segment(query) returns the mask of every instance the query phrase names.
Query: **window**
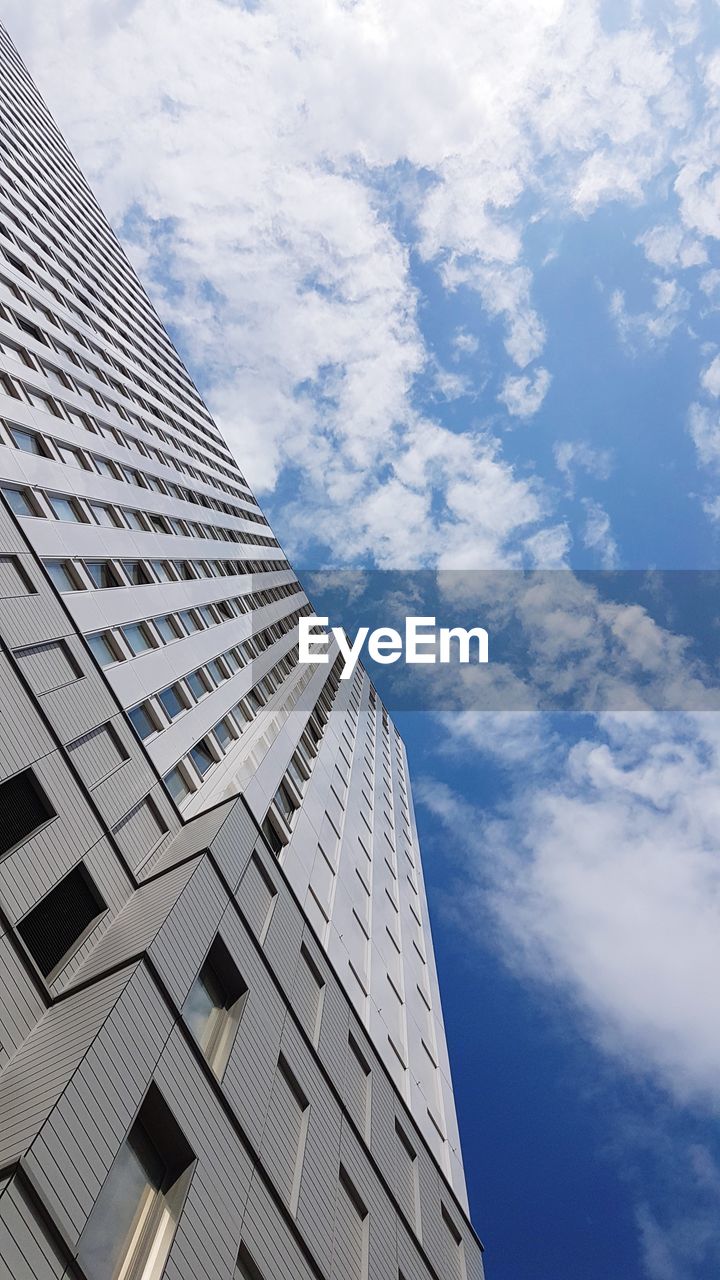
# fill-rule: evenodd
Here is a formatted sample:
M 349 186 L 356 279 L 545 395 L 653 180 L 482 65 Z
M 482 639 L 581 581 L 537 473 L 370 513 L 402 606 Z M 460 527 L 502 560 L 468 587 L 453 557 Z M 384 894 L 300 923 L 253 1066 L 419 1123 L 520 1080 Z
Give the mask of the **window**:
M 273 801 L 277 809 L 288 826 L 292 824 L 294 813 L 299 808 L 298 803 L 288 787 L 282 782 L 276 792 Z
M 180 686 L 176 683 L 161 691 L 158 696 L 159 700 L 169 719 L 172 720 L 182 713 L 186 708 L 186 703 L 181 690 Z
M 14 515 L 36 517 L 42 514 L 34 497 L 29 489 L 19 489 L 7 487 L 2 487 L 2 493 Z
M 201 670 L 196 670 L 185 677 L 186 683 L 194 697 L 199 701 L 208 691 L 209 687 L 206 679 Z
M 148 702 L 144 702 L 128 712 L 128 717 L 135 731 L 142 741 L 146 738 L 159 731 L 160 726 Z
M 345 1087 L 345 1101 L 351 1115 L 365 1140 L 369 1141 L 371 1068 L 351 1031 L 348 1036 L 348 1048 L 346 1060 Z
M 129 528 L 138 531 L 146 531 L 146 526 L 139 512 L 129 509 L 123 508 L 122 511 Z
M 84 468 L 84 460 L 81 453 L 76 449 L 65 445 L 58 442 L 56 445 L 60 459 L 66 464 L 78 468 Z
M 222 663 L 217 660 L 211 660 L 207 662 L 206 667 L 212 677 L 218 685 L 221 684 L 229 678 L 228 674 Z
M 9 778 L 0 784 L 0 856 L 7 853 L 56 816 L 56 813 L 32 770 L 28 769 Z
M 162 639 L 166 643 L 170 643 L 181 636 L 182 634 L 178 624 L 172 615 L 165 615 L 154 619 L 154 624 Z
M 79 1241 L 78 1258 L 86 1274 L 94 1280 L 157 1280 L 164 1269 L 190 1179 L 194 1156 L 185 1138 L 156 1086 L 151 1085 L 133 1125 L 114 1161 Z
M 447 1264 L 447 1270 L 448 1280 L 466 1280 L 466 1271 L 464 1251 L 461 1235 L 445 1205 L 441 1201 L 441 1215 L 444 1228 L 444 1251 Z
M 211 750 L 207 739 L 203 737 L 190 751 L 190 757 L 202 777 L 216 762 Z
M 146 566 L 143 561 L 122 561 L 122 567 L 132 585 L 146 585 L 152 583 L 153 579 L 152 575 Z
M 247 988 L 221 939 L 216 937 L 197 978 L 190 991 L 183 1009 L 184 1017 L 214 1072 L 220 1079 L 227 1064 L 247 996 Z
M 18 932 L 43 976 L 47 978 L 62 968 L 105 911 L 106 905 L 84 867 L 81 863 L 61 880 L 18 924 Z
M 86 522 L 86 517 L 79 504 L 75 499 L 65 496 L 54 494 L 48 494 L 48 500 L 53 513 L 57 519 L 68 522 L 74 522 L 79 523 Z
M 86 637 L 87 642 L 97 661 L 103 668 L 113 663 L 124 660 L 124 656 L 120 651 L 111 633 L 106 631 L 96 633 Z
M 165 562 L 161 561 L 151 561 L 150 564 L 157 578 L 161 582 L 169 582 L 174 580 Z
M 127 625 L 123 630 L 123 635 L 132 652 L 135 656 L 156 647 L 148 628 L 142 623 Z
M 105 504 L 91 503 L 90 508 L 97 524 L 106 527 L 119 527 L 120 522 L 113 508 Z
M 110 561 L 85 561 L 85 567 L 96 588 L 101 589 L 115 588 L 123 585 L 116 570 Z
M 164 776 L 163 781 L 167 789 L 171 796 L 178 805 L 182 803 L 191 793 L 192 789 L 189 784 L 184 773 L 179 767 L 175 767 Z
M 366 1280 L 368 1273 L 369 1219 L 368 1211 L 345 1169 L 341 1164 L 339 1171 L 339 1177 L 331 1274 L 332 1280 Z
M 34 433 L 18 427 L 10 427 L 9 430 L 10 435 L 16 447 L 25 452 L 42 456 L 47 456 L 47 451 L 40 437 Z
M 117 479 L 117 472 L 114 465 L 102 458 L 93 455 L 93 460 L 100 474 L 113 479 Z
M 201 629 L 201 624 L 192 610 L 184 610 L 179 612 L 179 616 L 186 629 L 189 634 Z
M 51 560 L 45 562 L 45 567 L 53 583 L 61 593 L 84 589 L 84 584 L 80 579 L 77 571 L 70 560 Z
M 227 751 L 235 740 L 231 730 L 230 725 L 227 719 L 223 719 L 214 726 L 214 733 L 223 751 Z

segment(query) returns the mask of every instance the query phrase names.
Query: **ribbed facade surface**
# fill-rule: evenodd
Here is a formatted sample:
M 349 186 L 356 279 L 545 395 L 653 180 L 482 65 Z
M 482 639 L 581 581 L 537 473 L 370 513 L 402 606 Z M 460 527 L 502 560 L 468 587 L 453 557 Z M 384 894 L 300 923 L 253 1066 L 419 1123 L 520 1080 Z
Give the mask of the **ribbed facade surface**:
M 336 651 L 326 667 L 297 664 L 297 617 L 313 611 L 260 508 L 65 145 L 6 32 L 0 27 L 0 923 L 0 1280 L 160 1280 L 481 1280 L 481 1248 L 468 1219 L 456 1117 L 404 746 L 365 672 L 342 682 Z

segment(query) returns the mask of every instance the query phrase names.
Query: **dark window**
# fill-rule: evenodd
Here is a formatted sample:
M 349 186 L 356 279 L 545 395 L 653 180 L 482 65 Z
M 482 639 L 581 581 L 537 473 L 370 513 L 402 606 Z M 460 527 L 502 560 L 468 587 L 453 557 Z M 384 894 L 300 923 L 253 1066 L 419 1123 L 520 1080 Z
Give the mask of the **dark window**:
M 0 785 L 0 854 L 4 854 L 27 838 L 37 829 L 56 815 L 56 813 L 32 771 L 28 769 L 8 779 Z
M 238 1256 L 237 1265 L 237 1272 L 238 1280 L 264 1280 L 263 1276 L 246 1247 L 244 1243 L 241 1243 Z
M 80 865 L 63 878 L 18 924 L 18 931 L 42 974 L 47 977 L 76 946 L 91 924 L 107 909 L 84 868 Z
M 96 588 L 100 589 L 113 588 L 123 585 L 110 561 L 87 561 L 85 566 Z

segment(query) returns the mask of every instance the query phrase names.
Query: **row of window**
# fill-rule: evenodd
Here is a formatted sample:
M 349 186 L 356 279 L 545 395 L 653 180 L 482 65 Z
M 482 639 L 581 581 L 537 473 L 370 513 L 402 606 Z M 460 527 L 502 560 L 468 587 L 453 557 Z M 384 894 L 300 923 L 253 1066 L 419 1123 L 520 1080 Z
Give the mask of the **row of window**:
M 281 684 L 288 678 L 298 661 L 297 650 L 285 656 L 209 731 L 192 746 L 187 753 L 163 778 L 167 790 L 180 807 L 202 783 L 210 771 L 234 745 L 248 723 L 252 721 Z M 187 685 L 198 676 L 198 681 L 193 690 L 203 696 L 208 692 L 202 672 L 194 672 L 183 681 Z M 310 679 L 311 668 L 307 668 L 300 680 L 306 683 Z M 215 670 L 216 664 L 210 663 L 204 666 Z M 228 678 L 221 674 L 220 679 Z
M 49 347 L 75 367 L 83 370 L 99 383 L 99 387 L 83 382 L 76 373 L 72 376 L 14 342 L 3 338 L 3 351 L 8 358 L 40 373 L 62 392 L 69 390 L 91 402 L 93 416 L 88 418 L 88 429 L 98 434 L 109 434 L 120 430 L 98 421 L 97 410 L 111 411 L 123 421 L 201 464 L 204 470 L 200 471 L 172 455 L 166 463 L 214 487 L 249 501 L 254 501 L 249 493 L 247 482 L 235 463 L 234 470 L 205 455 L 184 439 L 178 439 L 125 405 L 109 397 L 105 388 L 109 386 L 126 396 L 125 390 L 92 362 L 7 305 L 0 303 L 0 318 L 43 347 Z M 34 300 L 25 303 L 27 295 L 0 273 L 0 282 L 4 295 L 23 303 L 42 320 L 56 324 L 60 323 L 44 305 Z M 142 450 L 143 442 L 130 435 L 131 444 L 124 437 L 120 442 L 127 447 Z M 81 336 L 67 325 L 62 329 L 77 341 Z M 160 414 L 166 426 L 179 430 L 178 424 Z M 84 349 L 90 348 L 103 357 L 101 350 L 85 340 Z M 146 443 L 148 453 L 157 457 L 159 450 Z M 231 485 L 219 477 L 218 473 L 235 482 Z M 22 264 L 14 262 L 17 271 Z
M 131 560 L 110 560 L 49 559 L 44 561 L 45 568 L 58 591 L 65 593 L 90 589 L 112 589 L 121 587 L 145 585 L 226 576 L 233 577 L 277 571 L 282 567 L 271 561 L 206 560 L 201 561 Z
M 165 729 L 173 721 L 231 678 L 296 626 L 299 614 L 295 611 L 250 638 L 235 645 L 211 659 L 142 702 L 127 713 L 139 737 L 144 741 Z M 269 674 L 257 685 L 258 693 L 252 689 L 248 695 L 250 712 L 259 709 L 253 705 L 256 698 L 263 695 L 270 696 L 277 686 Z M 253 716 L 246 713 L 240 728 Z M 232 725 L 232 737 L 240 736 L 238 731 Z M 146 624 L 136 624 L 142 632 Z M 148 637 L 146 631 L 140 643 Z M 132 635 L 128 640 L 129 645 L 134 640 Z
M 22 400 L 54 417 L 68 422 L 92 435 L 111 440 L 120 447 L 139 454 L 164 466 L 189 475 L 218 490 L 227 488 L 213 477 L 209 478 L 178 459 L 114 427 L 101 425 L 96 417 L 76 408 L 55 395 L 38 390 L 27 383 L 4 372 L 0 377 L 0 385 L 6 394 L 17 400 Z M 116 462 L 110 459 L 82 454 L 79 465 L 88 470 L 95 470 L 111 478 L 138 485 L 208 509 L 212 509 L 237 518 L 268 524 L 259 511 L 248 512 L 245 508 L 148 473 Z M 19 354 L 6 340 L 0 339 L 0 352 L 10 359 Z M 43 447 L 42 438 L 35 433 L 39 447 L 28 450 L 53 457 L 53 451 Z M 249 492 L 237 493 L 246 503 L 257 509 L 257 502 Z M 59 451 L 60 446 L 56 445 L 57 460 L 65 461 Z
M 17 515 L 43 517 L 52 514 L 57 518 L 82 523 L 96 523 L 104 527 L 128 528 L 138 531 L 272 547 L 279 547 L 275 537 L 165 515 L 143 509 L 126 508 L 116 503 L 106 503 L 76 496 L 50 493 L 37 487 L 6 485 L 2 489 L 12 509 Z M 83 470 L 97 472 L 110 478 L 137 485 L 141 473 L 59 441 L 48 438 L 0 419 L 0 443 L 5 443 L 3 436 L 5 431 L 15 447 L 25 452 Z M 153 477 L 152 488 L 162 493 L 162 482 Z
M 53 263 L 60 260 L 46 242 L 52 239 L 65 254 L 69 254 L 67 236 L 61 244 L 52 234 L 46 216 L 41 219 L 46 239 L 41 241 L 25 212 L 24 203 L 37 207 L 38 199 L 52 212 L 56 220 L 64 217 L 57 203 L 50 205 L 45 201 L 42 189 L 24 184 L 21 199 L 15 202 L 14 208 L 5 207 L 5 217 L 11 220 L 24 239 L 19 240 L 6 226 L 2 228 L 4 235 L 24 252 L 45 272 L 58 282 L 66 293 L 79 300 L 91 315 L 79 310 L 74 301 L 60 293 L 41 278 L 35 278 L 25 264 L 21 264 L 23 273 L 53 295 L 60 305 L 68 309 L 85 325 L 149 373 L 154 382 L 166 387 L 197 415 L 192 418 L 186 410 L 168 400 L 153 386 L 148 387 L 136 374 L 131 376 L 122 365 L 119 370 L 152 395 L 191 428 L 179 424 L 175 427 L 191 438 L 197 438 L 196 433 L 201 432 L 203 444 L 219 457 L 233 463 L 226 450 L 216 447 L 222 442 L 212 429 L 214 425 L 203 403 L 164 331 L 153 314 L 151 324 L 143 333 L 139 347 L 134 341 L 132 351 L 124 346 L 115 328 L 107 329 L 93 318 L 100 313 L 88 296 L 91 292 L 104 309 L 118 314 L 108 301 L 106 293 L 98 294 L 87 281 L 87 257 L 80 263 L 83 294 L 54 267 Z M 129 287 L 146 301 L 128 265 L 124 262 L 120 275 L 122 286 L 119 297 L 126 298 Z M 85 199 L 82 207 L 83 219 L 72 224 L 72 232 L 76 237 L 82 224 L 95 213 Z M 161 338 L 163 350 L 159 361 L 148 362 L 148 347 L 157 346 L 156 337 Z M 173 386 L 166 378 L 171 365 L 181 381 Z M 44 261 L 24 240 L 33 240 L 44 251 Z M 11 188 L 18 192 L 17 185 L 6 171 L 6 181 Z M 109 235 L 102 220 L 94 215 L 107 240 Z M 95 236 L 89 242 L 92 257 L 97 246 Z M 136 325 L 125 322 L 126 328 L 136 329 Z M 6 254 L 13 266 L 12 256 Z
M 86 639 L 100 665 L 106 667 L 175 641 L 201 630 L 223 623 L 243 614 L 303 592 L 297 582 L 197 605 L 190 608 L 152 617 L 143 622 L 129 623 L 123 626 L 86 635 Z M 305 604 L 301 612 L 308 612 L 311 606 Z

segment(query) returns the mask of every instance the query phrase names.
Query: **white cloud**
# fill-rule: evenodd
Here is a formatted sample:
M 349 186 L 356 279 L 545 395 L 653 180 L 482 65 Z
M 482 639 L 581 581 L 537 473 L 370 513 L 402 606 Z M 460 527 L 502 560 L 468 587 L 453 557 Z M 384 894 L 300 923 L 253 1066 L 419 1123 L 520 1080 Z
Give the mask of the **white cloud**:
M 700 241 L 683 233 L 682 227 L 676 225 L 669 224 L 655 226 L 639 236 L 636 243 L 642 246 L 647 260 L 652 264 L 667 270 L 678 267 L 685 268 L 701 265 L 707 262 L 707 249 Z
M 690 406 L 688 417 L 688 431 L 695 445 L 699 460 L 704 466 L 717 466 L 720 462 L 720 412 L 695 403 Z
M 509 414 L 523 418 L 530 418 L 540 409 L 550 385 L 551 376 L 546 369 L 539 367 L 529 375 L 507 376 L 498 397 L 499 401 L 504 404 Z
M 621 340 L 631 352 L 641 349 L 662 346 L 672 335 L 684 319 L 690 304 L 690 295 L 674 279 L 656 279 L 654 283 L 653 310 L 632 314 L 627 311 L 625 296 L 622 290 L 615 290 L 611 296 L 609 309 Z
M 619 562 L 619 550 L 611 529 L 610 517 L 601 504 L 591 499 L 584 499 L 583 504 L 585 508 L 586 518 L 583 536 L 583 545 L 589 550 L 595 552 L 599 556 L 601 564 L 604 569 L 615 568 Z
M 716 397 L 720 395 L 720 355 L 717 355 L 701 375 L 700 381 L 703 388 L 711 396 Z
M 490 910 L 500 928 L 508 964 L 543 983 L 558 984 L 582 1009 L 587 1028 L 601 1048 L 635 1073 L 649 1075 L 681 1101 L 716 1105 L 720 1098 L 720 988 L 710 977 L 720 964 L 720 855 L 718 851 L 720 732 L 716 715 L 670 722 L 635 713 L 607 719 L 603 729 L 572 747 L 560 769 L 523 779 L 508 817 L 485 816 L 446 788 L 424 788 L 422 798 L 463 842 L 483 912 Z M 459 724 L 460 733 L 467 740 L 467 725 Z
M 593 447 L 588 441 L 558 441 L 553 448 L 555 464 L 567 482 L 567 488 L 570 495 L 574 492 L 576 472 L 583 471 L 601 480 L 609 479 L 613 464 L 613 456 L 611 450 Z

